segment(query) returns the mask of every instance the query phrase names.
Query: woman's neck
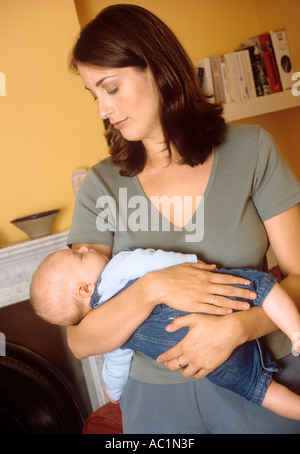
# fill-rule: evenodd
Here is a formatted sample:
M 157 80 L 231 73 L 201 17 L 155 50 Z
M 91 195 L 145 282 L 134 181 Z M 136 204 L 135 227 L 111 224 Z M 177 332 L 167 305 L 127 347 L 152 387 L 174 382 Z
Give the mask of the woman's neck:
M 144 144 L 147 156 L 147 160 L 146 163 L 145 168 L 150 169 L 161 169 L 175 164 L 179 164 L 180 160 L 180 157 L 176 150 L 171 146 L 169 151 L 164 141 L 149 141 Z

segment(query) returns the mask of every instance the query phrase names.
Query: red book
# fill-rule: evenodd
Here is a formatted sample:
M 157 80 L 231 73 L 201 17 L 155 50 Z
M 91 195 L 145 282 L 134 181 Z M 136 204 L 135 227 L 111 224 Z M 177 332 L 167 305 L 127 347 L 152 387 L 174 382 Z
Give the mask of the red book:
M 261 53 L 263 60 L 267 77 L 268 77 L 270 88 L 272 93 L 280 92 L 282 89 L 280 78 L 277 66 L 275 57 L 272 46 L 270 35 L 267 33 L 257 36 L 260 44 Z

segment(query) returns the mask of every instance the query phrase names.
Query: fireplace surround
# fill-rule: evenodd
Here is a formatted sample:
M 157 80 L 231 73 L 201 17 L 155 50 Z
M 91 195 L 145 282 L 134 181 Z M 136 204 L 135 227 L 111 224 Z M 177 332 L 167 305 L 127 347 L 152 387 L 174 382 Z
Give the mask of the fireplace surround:
M 77 360 L 68 349 L 65 328 L 48 324 L 34 314 L 29 301 L 29 288 L 32 275 L 42 259 L 55 250 L 65 248 L 68 231 L 34 240 L 30 240 L 4 247 L 0 251 L 0 331 L 2 343 L 0 354 L 0 433 L 80 433 L 85 420 L 91 412 L 107 402 L 103 392 L 103 384 L 101 375 L 102 357 L 98 356 L 81 361 Z

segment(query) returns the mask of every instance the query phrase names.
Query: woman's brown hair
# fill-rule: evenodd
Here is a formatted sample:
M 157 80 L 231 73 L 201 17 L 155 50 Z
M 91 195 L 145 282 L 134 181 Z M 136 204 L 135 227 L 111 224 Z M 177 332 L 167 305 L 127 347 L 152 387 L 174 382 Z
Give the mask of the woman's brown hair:
M 181 162 L 193 166 L 204 163 L 214 147 L 221 143 L 225 128 L 225 124 L 222 114 L 223 110 L 221 105 L 211 102 L 201 89 L 198 80 L 195 69 L 190 59 L 175 35 L 160 19 L 145 9 L 135 5 L 122 4 L 110 6 L 104 9 L 89 23 L 82 30 L 72 52 L 70 64 L 71 69 L 77 69 L 77 63 L 106 67 L 133 67 L 142 71 L 149 67 L 156 83 L 160 99 L 160 117 L 166 145 L 171 157 L 170 144 L 174 146 L 181 157 Z M 119 131 L 115 130 L 111 124 L 105 120 L 106 136 L 113 162 L 121 168 L 121 175 L 133 176 L 142 171 L 146 162 L 146 153 L 142 142 L 131 142 L 124 139 Z

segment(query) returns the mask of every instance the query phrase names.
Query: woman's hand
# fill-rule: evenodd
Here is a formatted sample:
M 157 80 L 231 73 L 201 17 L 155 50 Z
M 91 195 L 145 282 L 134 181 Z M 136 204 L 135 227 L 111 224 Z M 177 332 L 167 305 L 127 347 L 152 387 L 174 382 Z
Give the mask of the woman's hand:
M 225 274 L 213 273 L 216 268 L 216 265 L 208 265 L 198 260 L 197 264 L 186 263 L 150 273 L 148 276 L 153 278 L 153 284 L 152 286 L 155 300 L 155 304 L 164 303 L 173 308 L 187 312 L 203 312 L 208 314 L 225 315 L 232 312 L 233 309 L 240 310 L 246 310 L 251 306 L 247 303 L 229 299 L 233 297 L 251 299 L 255 299 L 257 295 L 248 289 L 235 287 L 234 285 L 241 285 L 248 286 L 250 282 L 242 278 Z
M 181 374 L 186 377 L 194 376 L 199 379 L 204 377 L 226 361 L 232 353 L 234 349 L 244 341 L 241 324 L 235 314 L 224 317 L 220 317 L 202 314 L 190 314 L 175 319 L 166 329 L 170 332 L 176 331 L 184 327 L 189 327 L 189 333 L 177 345 L 158 357 L 157 361 L 163 363 L 170 370 L 180 370 Z

